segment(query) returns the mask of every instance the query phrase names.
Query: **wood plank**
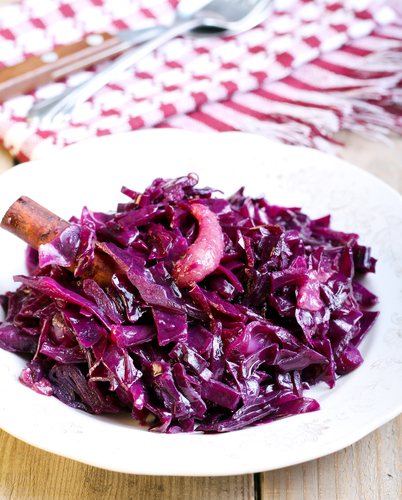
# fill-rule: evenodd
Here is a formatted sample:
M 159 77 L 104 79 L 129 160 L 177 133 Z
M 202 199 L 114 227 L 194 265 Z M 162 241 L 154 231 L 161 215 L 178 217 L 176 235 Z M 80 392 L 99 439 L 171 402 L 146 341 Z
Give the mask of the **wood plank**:
M 304 498 L 311 499 L 318 498 L 319 492 L 319 471 L 316 463 L 312 461 L 303 464 L 303 490 Z
M 401 193 L 402 193 L 402 137 L 396 134 L 390 134 L 388 138 L 390 142 L 387 144 L 383 142 L 375 142 L 359 136 L 348 131 L 343 131 L 336 134 L 335 138 L 347 146 L 340 149 L 338 155 L 341 158 L 364 169 L 382 180 Z
M 377 478 L 379 487 L 378 496 L 380 500 L 385 498 L 390 499 L 400 499 L 402 495 L 401 467 L 400 456 L 401 448 L 398 447 L 397 428 L 402 429 L 402 416 L 392 421 L 388 425 L 382 427 L 375 432 L 375 442 L 377 449 Z
M 365 499 L 380 500 L 379 491 L 378 468 L 377 466 L 379 457 L 377 453 L 376 444 L 376 433 L 372 433 L 365 438 L 361 440 L 354 445 L 357 461 L 356 468 L 358 476 L 357 481 L 359 485 L 358 494 L 360 499 Z
M 179 498 L 185 500 L 254 500 L 254 486 L 253 475 L 244 475 L 225 477 L 177 477 L 143 476 L 117 473 L 82 464 L 72 460 L 60 457 L 33 447 L 11 436 L 4 431 L 0 431 L 0 495 L 0 499 L 21 500 L 44 499 L 73 500 L 123 500 L 127 499 L 144 500 L 175 500 Z
M 312 462 L 318 471 L 318 494 L 317 498 L 320 500 L 337 500 L 336 489 L 336 480 L 335 459 L 335 455 L 333 454 L 324 457 L 318 460 Z
M 5 148 L 0 145 L 0 175 L 13 166 L 14 162 L 12 157 L 5 149 Z
M 388 423 L 358 442 L 334 454 L 303 464 L 303 475 L 300 474 L 300 465 L 261 474 L 261 500 L 381 500 L 385 499 L 400 500 L 402 496 L 402 414 Z

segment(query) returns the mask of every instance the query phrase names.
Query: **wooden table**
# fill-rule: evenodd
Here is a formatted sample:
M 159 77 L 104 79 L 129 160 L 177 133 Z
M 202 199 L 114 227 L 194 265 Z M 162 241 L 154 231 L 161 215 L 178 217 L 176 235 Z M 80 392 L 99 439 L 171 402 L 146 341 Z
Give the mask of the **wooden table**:
M 377 500 L 389 499 L 397 500 L 402 498 L 402 419 L 401 415 L 353 445 L 334 454 L 309 462 L 279 470 L 250 475 L 212 478 L 140 476 L 116 473 L 85 465 L 35 448 L 20 441 L 0 430 L 0 500 L 51 500 L 55 499 L 78 500 L 174 500 L 178 499 L 201 500 Z M 337 133 L 337 138 L 346 144 L 338 155 L 379 177 L 402 193 L 402 137 L 392 136 L 393 146 L 368 141 L 348 132 Z M 0 174 L 13 166 L 13 158 L 0 146 Z M 0 5 L 10 1 L 0 0 Z

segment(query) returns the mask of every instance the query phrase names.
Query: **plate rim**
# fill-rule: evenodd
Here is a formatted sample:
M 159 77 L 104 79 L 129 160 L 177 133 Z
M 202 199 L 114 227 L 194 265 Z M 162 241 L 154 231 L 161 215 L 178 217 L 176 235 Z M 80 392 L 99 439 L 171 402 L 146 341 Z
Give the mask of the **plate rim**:
M 282 151 L 298 150 L 309 156 L 321 159 L 328 158 L 328 155 L 319 151 L 297 146 L 292 146 L 275 143 L 263 137 L 240 132 L 226 132 L 218 134 L 212 133 L 200 133 L 171 129 L 153 129 L 149 130 L 130 132 L 113 136 L 106 136 L 93 139 L 69 146 L 44 159 L 22 164 L 4 173 L 0 178 L 0 193 L 4 182 L 11 182 L 17 177 L 23 174 L 25 170 L 32 172 L 32 167 L 46 170 L 51 163 L 63 157 L 78 155 L 82 149 L 90 148 L 93 143 L 119 143 L 126 140 L 130 141 L 132 137 L 140 139 L 140 135 L 145 135 L 157 137 L 175 136 L 179 137 L 185 135 L 200 138 L 201 142 L 206 138 L 215 142 L 225 141 L 224 137 L 246 136 L 246 141 L 261 141 L 275 149 Z M 343 440 L 339 440 L 331 450 L 324 453 L 318 448 L 310 452 L 303 461 L 312 460 L 337 451 L 359 440 L 380 426 L 389 421 L 402 412 L 402 401 L 392 412 L 388 412 L 386 416 L 379 417 L 370 424 L 361 427 L 360 432 L 356 432 L 353 440 L 345 436 Z M 56 454 L 98 467 L 116 471 L 135 474 L 155 475 L 155 471 L 140 470 L 140 472 L 132 470 L 129 466 L 127 470 L 115 469 L 109 466 L 100 460 L 98 463 L 82 460 L 78 457 L 59 452 L 52 447 L 45 448 L 39 445 L 35 439 L 30 439 L 11 428 L 4 428 L 2 415 L 0 411 L 0 426 L 7 432 L 24 441 L 34 446 Z M 228 470 L 224 469 L 220 472 L 208 471 L 198 474 L 196 470 L 182 474 L 179 470 L 174 473 L 159 471 L 156 475 L 213 476 L 237 475 L 276 469 L 301 463 L 298 458 L 293 461 L 279 462 L 277 466 L 268 469 L 256 467 L 246 468 L 241 463 L 235 471 L 233 466 Z M 402 196 L 395 190 L 383 181 L 370 173 L 339 158 L 331 157 L 333 161 L 357 172 L 364 177 L 369 178 L 396 197 L 402 205 Z M 304 415 L 291 417 L 303 421 Z

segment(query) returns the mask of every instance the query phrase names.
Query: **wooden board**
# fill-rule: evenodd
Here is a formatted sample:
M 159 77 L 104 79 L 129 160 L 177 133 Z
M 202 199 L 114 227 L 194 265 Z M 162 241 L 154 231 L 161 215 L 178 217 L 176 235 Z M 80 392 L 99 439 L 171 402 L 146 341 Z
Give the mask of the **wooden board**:
M 3 173 L 14 165 L 14 163 L 13 159 L 9 153 L 0 145 L 0 174 L 2 174 Z

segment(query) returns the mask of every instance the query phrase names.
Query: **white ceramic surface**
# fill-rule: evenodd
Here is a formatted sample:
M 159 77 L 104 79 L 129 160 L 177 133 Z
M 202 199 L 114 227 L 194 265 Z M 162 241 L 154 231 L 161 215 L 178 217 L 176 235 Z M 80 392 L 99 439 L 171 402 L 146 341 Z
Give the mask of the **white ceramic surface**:
M 220 189 L 228 196 L 244 184 L 249 195 L 264 193 L 271 203 L 301 207 L 311 217 L 332 214 L 332 228 L 359 233 L 361 243 L 372 246 L 373 255 L 379 259 L 376 274 L 364 278 L 365 285 L 380 297 L 380 318 L 360 347 L 365 363 L 351 374 L 340 379 L 333 390 L 320 385 L 305 394 L 317 398 L 321 406 L 321 411 L 284 419 L 273 423 L 220 435 L 183 434 L 179 435 L 159 435 L 142 430 L 127 416 L 92 416 L 65 406 L 56 399 L 38 395 L 18 382 L 18 376 L 25 363 L 19 356 L 0 350 L 0 427 L 16 437 L 45 450 L 89 464 L 112 470 L 137 474 L 206 476 L 240 474 L 279 468 L 310 460 L 336 451 L 356 441 L 402 412 L 402 250 L 402 199 L 399 194 L 371 175 L 345 162 L 313 150 L 280 145 L 261 137 L 241 133 L 197 134 L 174 130 L 151 130 L 101 138 L 72 146 L 46 160 L 20 165 L 0 177 L 0 214 L 4 214 L 8 207 L 21 195 L 27 195 L 62 217 L 80 214 L 83 204 L 96 211 L 107 211 L 115 208 L 117 202 L 127 200 L 120 192 L 122 184 L 139 192 L 157 176 L 170 177 L 196 172 L 201 176 L 199 186 L 209 185 Z M 16 288 L 11 275 L 24 272 L 25 245 L 4 231 L 0 231 L 0 293 Z

